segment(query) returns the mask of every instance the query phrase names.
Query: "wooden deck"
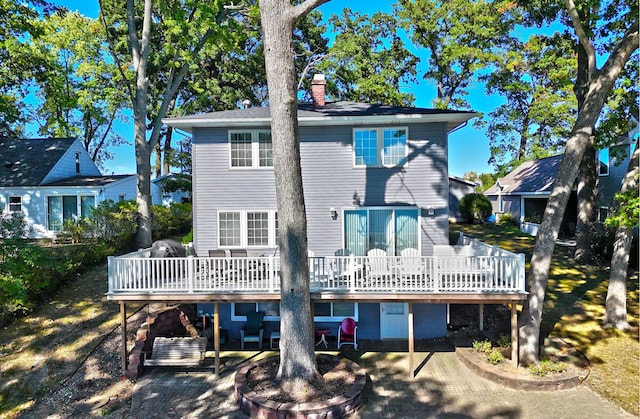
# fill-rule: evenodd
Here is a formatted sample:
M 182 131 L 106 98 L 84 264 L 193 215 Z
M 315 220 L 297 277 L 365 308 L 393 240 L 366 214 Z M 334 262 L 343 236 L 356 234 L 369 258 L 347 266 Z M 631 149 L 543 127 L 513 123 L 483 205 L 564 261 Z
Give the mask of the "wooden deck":
M 396 301 L 468 303 L 473 302 L 501 303 L 526 299 L 524 275 L 524 257 L 499 250 L 491 253 L 467 246 L 446 246 L 439 250 L 440 255 L 405 258 L 388 256 L 374 264 L 367 256 L 309 257 L 311 296 L 313 300 L 350 301 Z M 247 257 L 225 258 L 203 257 L 151 258 L 148 249 L 126 255 L 109 258 L 109 288 L 107 299 L 117 301 L 183 301 L 202 302 L 211 301 L 280 300 L 279 257 Z M 375 264 L 385 268 L 375 269 Z

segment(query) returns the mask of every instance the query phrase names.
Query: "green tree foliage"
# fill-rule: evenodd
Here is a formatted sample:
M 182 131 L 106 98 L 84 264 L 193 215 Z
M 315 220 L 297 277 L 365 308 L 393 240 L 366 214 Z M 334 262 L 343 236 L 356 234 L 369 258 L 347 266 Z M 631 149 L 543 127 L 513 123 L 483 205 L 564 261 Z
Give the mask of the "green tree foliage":
M 483 173 L 479 174 L 474 171 L 463 173 L 463 179 L 468 180 L 474 182 L 478 185 L 475 189 L 480 192 L 486 191 L 489 188 L 494 185 L 497 179 L 497 175 L 489 173 Z
M 515 24 L 520 20 L 519 11 L 512 1 L 500 0 L 483 0 L 479 1 L 455 0 L 445 2 L 434 0 L 400 0 L 394 7 L 394 13 L 400 20 L 401 24 L 409 33 L 414 46 L 426 49 L 428 53 L 428 69 L 422 78 L 436 82 L 437 96 L 434 105 L 438 108 L 469 109 L 470 105 L 466 99 L 468 88 L 477 80 L 477 74 L 493 65 L 508 44 L 509 34 Z
M 486 195 L 478 193 L 472 193 L 464 196 L 459 203 L 459 209 L 462 216 L 469 222 L 481 221 L 487 219 L 492 213 L 492 206 L 490 200 Z
M 227 45 L 231 42 L 232 32 L 229 28 L 234 26 L 234 20 L 229 18 L 230 12 L 225 8 L 226 0 L 217 0 L 213 2 L 189 1 L 170 1 L 154 2 L 150 0 L 139 2 L 128 0 L 126 10 L 115 0 L 100 1 L 101 17 L 108 35 L 110 50 L 117 65 L 122 69 L 131 66 L 134 76 L 129 78 L 123 73 L 124 85 L 133 110 L 137 179 L 138 225 L 137 240 L 140 247 L 149 247 L 152 240 L 151 200 L 151 154 L 160 138 L 162 127 L 162 120 L 175 105 L 176 98 L 186 76 L 190 71 L 197 70 L 207 44 L 214 42 L 219 45 Z
M 593 140 L 595 126 L 610 93 L 632 55 L 638 48 L 638 7 L 634 2 L 605 2 L 585 1 L 576 3 L 572 0 L 565 0 L 564 22 L 570 22 L 578 47 L 578 66 L 575 90 L 579 105 L 578 115 L 565 149 L 538 233 L 527 280 L 529 294 L 523 309 L 520 325 L 520 362 L 527 365 L 535 362 L 539 359 L 541 318 L 552 255 L 571 189 L 575 183 L 583 157 Z M 545 2 L 524 2 L 533 19 L 556 19 L 556 12 Z M 598 58 L 603 58 L 604 64 L 599 66 Z M 606 54 L 606 58 L 599 55 Z
M 316 67 L 328 76 L 327 91 L 337 99 L 381 104 L 410 106 L 416 100 L 411 93 L 401 93 L 401 85 L 415 80 L 418 58 L 408 51 L 399 36 L 396 21 L 393 17 L 383 13 L 376 13 L 371 16 L 362 15 L 349 9 L 344 9 L 341 16 L 333 15 L 329 20 L 331 33 L 335 34 L 335 38 L 326 56 Z
M 39 39 L 42 34 L 40 29 L 35 24 L 38 19 L 52 11 L 52 7 L 45 2 L 40 0 L 21 1 L 15 0 L 0 0 L 0 64 L 0 118 L 0 136 L 19 136 L 25 132 L 24 125 L 26 121 L 24 98 L 28 96 L 31 79 L 37 75 L 43 77 L 46 73 L 46 65 L 38 56 L 34 56 L 29 45 L 29 41 Z
M 136 220 L 135 201 L 125 201 L 117 203 L 106 201 L 98 205 L 91 219 L 80 222 L 73 226 L 73 233 L 79 243 L 69 246 L 45 247 L 16 236 L 0 239 L 0 325 L 4 325 L 16 318 L 30 312 L 36 305 L 45 301 L 62 286 L 71 281 L 79 271 L 88 266 L 104 262 L 107 256 L 119 253 L 130 248 L 136 225 Z
M 125 143 L 124 138 L 113 130 L 113 126 L 116 121 L 127 121 L 122 109 L 126 104 L 126 96 L 121 87 L 122 77 L 116 66 L 109 57 L 103 29 L 98 21 L 73 13 L 60 11 L 34 23 L 42 35 L 30 43 L 34 56 L 38 56 L 47 68 L 46 74 L 36 77 L 34 81 L 34 90 L 37 100 L 30 110 L 34 122 L 39 125 L 38 134 L 49 137 L 80 138 L 91 157 L 100 167 L 104 161 L 113 157 L 107 148 Z
M 573 43 L 567 35 L 556 34 L 550 37 L 539 35 L 531 36 L 525 43 L 515 39 L 511 40 L 513 45 L 496 63 L 496 70 L 481 77 L 486 83 L 486 89 L 488 94 L 500 94 L 507 102 L 499 106 L 488 114 L 489 122 L 487 132 L 490 142 L 490 163 L 495 165 L 499 176 L 505 175 L 527 160 L 546 157 L 560 153 L 575 121 L 577 105 L 572 89 L 576 72 L 576 63 Z

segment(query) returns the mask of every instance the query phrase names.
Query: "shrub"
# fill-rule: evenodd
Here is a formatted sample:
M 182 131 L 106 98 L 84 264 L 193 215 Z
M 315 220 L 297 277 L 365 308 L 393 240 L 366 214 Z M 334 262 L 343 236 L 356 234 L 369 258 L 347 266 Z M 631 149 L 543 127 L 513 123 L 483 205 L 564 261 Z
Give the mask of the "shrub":
M 29 230 L 27 221 L 23 213 L 12 213 L 10 214 L 0 215 L 0 238 L 7 240 L 25 239 L 28 236 Z
M 123 247 L 129 244 L 135 236 L 137 225 L 137 205 L 134 200 L 115 202 L 111 200 L 107 200 L 100 203 L 93 211 L 90 223 L 90 237 L 99 238 L 114 245 Z
M 187 244 L 193 242 L 193 229 L 192 229 L 182 238 L 181 243 L 183 244 Z
M 152 206 L 152 226 L 154 239 L 173 237 L 188 232 L 192 226 L 192 205 L 189 203 L 173 203 L 168 207 L 157 205 Z
M 491 351 L 492 347 L 491 343 L 489 340 L 485 339 L 484 341 L 478 341 L 474 340 L 472 343 L 472 348 L 476 351 L 482 353 L 488 353 Z
M 481 221 L 486 219 L 492 214 L 492 205 L 488 198 L 483 194 L 473 193 L 465 195 L 459 202 L 459 209 L 462 216 L 469 222 Z
M 542 360 L 537 364 L 533 365 L 529 367 L 529 371 L 534 375 L 542 377 L 552 373 L 560 373 L 566 370 L 566 366 L 562 363 L 555 363 L 549 360 Z
M 504 361 L 504 357 L 500 351 L 496 349 L 491 349 L 487 354 L 487 360 L 490 364 L 495 365 L 496 365 Z
M 505 335 L 502 335 L 498 338 L 497 342 L 498 346 L 502 348 L 510 348 L 511 346 L 511 339 L 509 336 Z

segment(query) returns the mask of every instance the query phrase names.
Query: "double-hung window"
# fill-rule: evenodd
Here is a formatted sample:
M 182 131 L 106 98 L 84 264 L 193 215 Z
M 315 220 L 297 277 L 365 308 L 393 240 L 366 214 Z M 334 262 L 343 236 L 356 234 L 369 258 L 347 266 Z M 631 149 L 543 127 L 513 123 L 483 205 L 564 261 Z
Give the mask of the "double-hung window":
M 229 132 L 230 168 L 267 168 L 273 166 L 272 147 L 271 135 L 270 131 L 265 131 L 252 130 L 248 131 L 233 131 Z
M 243 211 L 222 211 L 218 212 L 218 230 L 219 246 L 223 248 L 252 248 L 277 247 L 277 215 L 275 210 L 245 210 Z
M 404 166 L 407 161 L 407 148 L 408 128 L 359 128 L 353 130 L 353 143 L 354 167 L 387 167 Z
M 22 197 L 20 196 L 10 196 L 9 199 L 9 203 L 8 207 L 9 213 L 18 213 L 22 212 Z

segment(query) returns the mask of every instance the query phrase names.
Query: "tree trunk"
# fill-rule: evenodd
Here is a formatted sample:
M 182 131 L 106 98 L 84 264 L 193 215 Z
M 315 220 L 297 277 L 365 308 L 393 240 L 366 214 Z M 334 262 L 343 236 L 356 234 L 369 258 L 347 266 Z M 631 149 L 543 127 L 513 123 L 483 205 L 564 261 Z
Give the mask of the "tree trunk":
M 173 128 L 168 126 L 165 136 L 163 151 L 163 155 L 164 157 L 162 163 L 162 175 L 168 175 L 170 172 L 170 166 L 171 168 L 170 160 L 167 156 L 171 153 L 172 147 L 172 140 Z
M 638 22 L 636 21 L 618 43 L 599 72 L 590 79 L 589 90 L 585 97 L 585 101 L 579 110 L 578 116 L 565 150 L 543 217 L 532 256 L 530 272 L 527 281 L 529 296 L 525 303 L 520 325 L 520 361 L 526 366 L 539 360 L 540 338 L 540 327 L 551 259 L 560 226 L 572 187 L 576 179 L 580 163 L 593 134 L 593 129 L 610 91 L 633 51 L 638 48 Z M 582 43 L 590 40 L 581 39 Z M 574 26 L 580 23 L 574 21 Z
M 281 273 L 280 331 L 281 335 L 279 377 L 282 387 L 297 397 L 310 389 L 309 384 L 321 378 L 318 372 L 314 350 L 313 321 L 311 315 L 311 306 L 309 282 L 309 268 L 307 256 L 307 227 L 301 171 L 297 114 L 297 95 L 292 38 L 294 23 L 301 17 L 300 8 L 316 6 L 326 1 L 307 1 L 297 6 L 292 6 L 289 0 L 259 0 L 265 54 L 265 62 L 270 104 L 274 170 L 277 201 Z
M 151 200 L 150 183 L 151 167 L 150 162 L 151 148 L 146 139 L 146 122 L 148 87 L 147 66 L 149 51 L 151 20 L 152 0 L 145 0 L 142 34 L 139 40 L 136 33 L 136 26 L 133 0 L 127 0 L 127 18 L 129 37 L 129 41 L 131 45 L 133 62 L 136 77 L 134 99 L 134 139 L 136 160 L 137 190 L 136 198 L 138 206 L 138 227 L 136 239 L 138 248 L 146 248 L 152 246 Z
M 606 310 L 604 322 L 604 326 L 609 327 L 613 327 L 622 330 L 629 329 L 630 326 L 627 320 L 626 295 L 626 285 L 628 264 L 633 230 L 631 226 L 620 225 L 616 231 L 613 252 L 610 269 L 610 276 L 605 306 Z M 638 189 L 637 177 L 640 173 L 639 167 L 640 151 L 636 140 L 636 147 L 629 163 L 627 171 L 621 189 L 622 193 Z
M 162 156 L 161 142 L 159 140 L 155 145 L 154 149 L 155 153 L 155 161 L 153 169 L 154 171 L 155 177 L 158 177 L 162 175 L 162 165 L 163 161 Z
M 595 221 L 596 179 L 596 171 L 595 150 L 592 139 L 588 144 L 581 162 L 578 178 L 577 196 L 578 214 L 576 226 L 576 250 L 574 256 L 576 263 L 585 263 L 591 260 L 591 230 Z
M 591 259 L 591 231 L 595 218 L 595 213 L 594 209 L 595 203 L 596 174 L 595 155 L 595 150 L 592 137 L 580 164 L 579 178 L 577 184 L 577 211 L 578 215 L 576 225 L 576 250 L 574 256 L 574 260 L 578 263 L 584 263 Z M 578 63 L 576 81 L 573 89 L 577 100 L 578 110 L 582 107 L 589 89 L 590 74 L 589 67 L 589 56 L 583 45 L 580 42 L 577 46 L 577 59 Z M 589 10 L 582 10 L 583 14 Z

